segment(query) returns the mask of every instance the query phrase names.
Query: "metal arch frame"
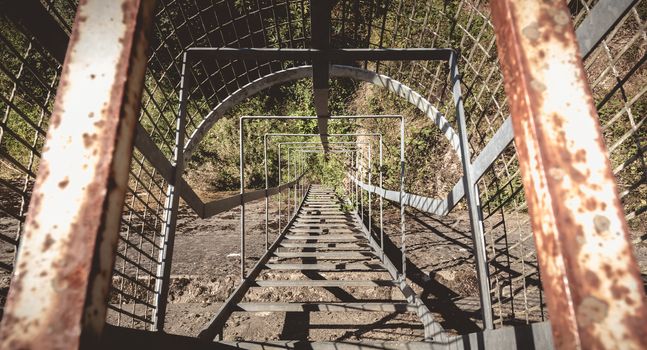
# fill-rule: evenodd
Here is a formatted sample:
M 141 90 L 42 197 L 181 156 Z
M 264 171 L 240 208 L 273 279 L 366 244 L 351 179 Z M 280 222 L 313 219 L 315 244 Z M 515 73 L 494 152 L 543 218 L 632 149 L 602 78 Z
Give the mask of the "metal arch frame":
M 404 143 L 405 120 L 403 116 L 399 115 L 358 115 L 354 116 L 330 116 L 328 119 L 352 120 L 357 119 L 400 119 L 400 219 L 401 241 L 402 262 L 400 279 L 406 283 L 406 247 L 405 214 L 404 193 L 405 160 Z M 245 276 L 244 256 L 244 226 L 245 208 L 243 199 L 244 193 L 244 150 L 243 146 L 244 136 L 244 131 L 243 124 L 245 120 L 308 120 L 319 119 L 315 116 L 243 116 L 239 118 L 239 159 L 241 210 L 241 276 L 244 281 Z
M 290 152 L 293 148 L 288 146 L 298 144 L 303 145 L 301 149 L 305 147 L 310 150 L 311 150 L 317 146 L 321 146 L 326 152 L 330 150 L 327 146 L 334 144 L 335 145 L 348 145 L 347 147 L 354 145 L 368 145 L 368 154 L 369 164 L 372 164 L 371 151 L 371 146 L 370 142 L 359 142 L 347 141 L 348 142 L 339 141 L 341 142 L 327 141 L 326 146 L 322 146 L 320 141 L 304 141 L 300 142 L 296 141 L 294 142 L 279 142 L 278 144 L 279 154 L 281 154 L 281 147 L 284 145 L 288 145 L 287 150 L 288 148 L 288 173 L 290 172 L 289 168 L 290 160 Z M 279 182 L 280 180 L 281 171 L 281 167 L 280 156 L 279 158 Z M 279 200 L 279 228 L 280 226 L 280 198 Z M 370 172 L 369 174 L 369 184 L 370 182 Z M 289 210 L 288 212 L 288 221 L 289 219 Z M 267 237 L 267 231 L 266 234 Z
M 404 85 L 388 77 L 369 71 L 350 67 L 338 66 L 339 76 L 345 76 L 370 82 L 377 85 L 386 87 L 415 105 L 429 116 L 434 116 L 434 121 L 448 139 L 461 160 L 464 169 L 469 168 L 469 157 L 465 159 L 465 153 L 461 149 L 467 142 L 461 142 L 462 138 L 455 142 L 458 137 L 445 118 L 430 103 L 415 92 Z M 484 249 L 477 248 L 485 245 L 477 240 L 483 241 L 483 235 L 477 233 L 482 231 L 482 225 L 478 214 L 470 216 L 471 221 L 477 221 L 472 226 L 478 229 L 472 231 L 476 250 L 475 258 L 479 267 L 479 277 L 483 317 L 485 328 L 491 328 L 491 304 Z M 402 252 L 402 278 L 406 281 L 406 261 L 405 254 L 406 250 L 405 237 L 406 233 L 404 215 L 405 208 L 404 177 L 404 148 L 401 144 L 401 182 L 398 200 L 400 208 L 402 242 L 401 246 Z M 244 176 L 241 171 L 241 231 L 244 231 Z M 186 144 L 185 149 L 191 150 L 191 143 L 196 135 L 200 135 L 200 131 L 213 114 L 213 110 L 199 126 L 191 137 L 190 141 Z M 245 118 L 241 116 L 239 129 L 240 143 L 240 169 L 243 168 L 243 135 L 242 122 Z M 278 116 L 254 117 L 260 119 L 319 119 L 319 117 L 310 116 L 306 117 Z M 216 50 L 216 51 L 229 52 L 236 55 L 240 53 L 257 53 L 265 50 L 238 49 Z M 457 119 L 465 117 L 460 96 L 454 96 L 457 107 Z M 312 67 L 304 66 L 305 70 L 301 71 L 305 78 L 312 73 Z M 357 119 L 359 116 L 336 116 L 327 119 Z M 469 192 L 469 183 L 464 175 L 463 180 L 464 192 Z M 402 121 L 401 134 L 401 143 L 404 143 L 404 119 L 400 117 Z M 282 54 L 288 51 L 279 52 L 275 50 L 267 50 L 270 55 Z M 241 256 L 241 276 L 244 276 L 244 262 Z M 294 80 L 294 74 L 287 74 L 286 81 Z M 452 50 L 443 51 L 449 54 L 448 60 L 454 57 Z M 470 203 L 470 208 L 478 208 L 478 203 Z M 280 80 L 274 80 L 268 87 L 280 83 Z M 244 249 L 244 232 L 241 236 L 241 245 Z M 470 197 L 467 201 L 475 201 L 478 195 Z M 460 84 L 458 84 L 458 90 L 454 89 L 455 93 L 460 93 Z M 453 191 L 448 196 L 447 203 L 453 195 Z M 335 75 L 334 66 L 330 74 Z M 265 87 L 257 87 L 259 92 Z M 253 89 L 255 81 L 249 87 Z M 236 100 L 232 100 L 231 105 L 235 104 Z M 465 135 L 467 130 L 461 130 Z M 471 186 L 473 192 L 477 190 Z M 306 56 L 312 53 L 305 52 Z M 214 56 L 212 51 L 209 56 Z M 459 101 L 461 112 L 459 113 Z M 190 49 L 187 53 L 194 51 Z
M 338 134 L 332 133 L 334 134 L 327 134 L 328 137 L 375 137 L 379 136 L 379 160 L 380 166 L 379 177 L 380 188 L 383 187 L 383 135 L 380 133 L 360 133 Z M 264 166 L 266 190 L 269 188 L 268 181 L 267 154 L 267 143 L 269 138 L 274 137 L 281 137 L 300 136 L 309 137 L 318 136 L 318 134 L 275 133 L 266 133 L 264 136 Z M 380 242 L 382 249 L 383 247 L 384 236 L 383 221 L 383 196 L 379 196 L 380 208 L 380 235 L 381 239 Z M 266 197 L 265 201 L 266 221 L 266 251 L 268 247 L 268 228 L 269 198 Z M 280 197 L 279 199 L 279 231 L 280 229 Z M 357 190 L 357 185 L 355 185 L 355 190 Z M 280 158 L 280 150 L 279 152 L 279 160 Z M 279 166 L 279 174 L 280 172 L 280 164 Z M 382 256 L 383 254 L 383 249 L 382 250 Z
M 288 145 L 288 159 L 287 163 L 288 165 L 288 174 L 290 174 L 290 152 L 293 148 L 289 146 L 294 145 L 300 144 L 305 145 L 302 147 L 308 147 L 321 146 L 326 150 L 330 144 L 347 144 L 350 146 L 351 142 L 334 142 L 326 141 L 324 146 L 320 141 L 310 142 L 304 141 L 302 142 L 278 142 L 278 148 L 279 154 L 282 155 L 281 147 L 284 145 Z M 278 162 L 279 165 L 278 169 L 279 183 L 281 179 L 281 157 L 279 157 Z M 281 199 L 279 196 L 279 228 L 280 226 L 280 207 Z M 288 206 L 288 220 L 289 222 L 290 211 Z M 288 199 L 290 195 L 290 192 L 288 192 Z M 363 144 L 369 144 L 367 143 L 360 143 Z
M 454 50 L 448 49 L 429 48 L 363 49 L 330 49 L 329 27 L 330 9 L 323 4 L 316 4 L 320 12 L 313 22 L 312 49 L 278 48 L 241 48 L 219 47 L 196 47 L 190 48 L 185 51 L 191 60 L 220 59 L 259 60 L 275 61 L 298 60 L 305 60 L 313 62 L 311 76 L 313 80 L 313 93 L 315 97 L 315 107 L 317 114 L 317 125 L 322 143 L 325 145 L 328 123 L 330 117 L 328 109 L 328 80 L 330 76 L 330 64 L 334 61 L 362 60 L 389 61 L 431 60 L 448 61 Z
M 426 99 L 406 85 L 390 77 L 365 69 L 341 65 L 332 65 L 330 71 L 330 77 L 347 78 L 362 81 L 384 88 L 413 104 L 424 114 L 431 119 L 448 141 L 459 159 L 461 158 L 459 137 L 445 117 Z M 189 160 L 197 146 L 210 129 L 232 108 L 239 103 L 261 91 L 276 85 L 292 81 L 308 78 L 312 76 L 312 66 L 304 65 L 275 72 L 254 80 L 230 95 L 208 113 L 189 138 L 184 148 L 185 161 Z
M 414 306 L 417 315 L 423 324 L 425 336 L 425 341 L 431 341 L 442 346 L 450 344 L 450 340 L 442 327 L 433 317 L 427 307 L 417 294 L 410 288 L 405 279 L 400 279 L 401 274 L 390 259 L 383 254 L 381 260 L 390 275 L 397 281 L 396 285 L 401 291 L 405 297 L 408 303 Z M 383 245 L 378 245 L 371 233 L 370 229 L 365 226 L 363 217 L 360 217 L 356 210 L 355 215 L 355 219 L 361 223 L 361 227 L 369 242 L 373 249 L 383 252 Z M 358 154 L 358 149 L 336 150 L 326 150 L 322 149 L 301 150 L 301 152 L 308 153 L 353 153 Z M 278 247 L 274 248 L 278 250 Z

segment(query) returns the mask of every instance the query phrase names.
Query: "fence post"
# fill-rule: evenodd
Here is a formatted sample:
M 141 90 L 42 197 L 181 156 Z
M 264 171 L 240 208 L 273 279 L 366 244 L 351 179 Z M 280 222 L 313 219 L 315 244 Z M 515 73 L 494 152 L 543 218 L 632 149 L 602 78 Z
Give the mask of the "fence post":
M 240 256 L 241 281 L 244 281 L 245 277 L 245 203 L 244 199 L 245 187 L 244 167 L 245 163 L 244 154 L 244 118 L 239 118 L 239 166 L 240 188 L 240 243 L 241 247 Z
M 267 252 L 269 245 L 269 202 L 268 187 L 269 189 L 268 180 L 268 172 L 267 149 L 267 133 L 264 136 L 264 166 L 265 188 L 265 249 Z
M 280 234 L 282 230 L 281 225 L 281 201 L 282 197 L 281 184 L 281 177 L 282 173 L 281 169 L 282 165 L 281 160 L 281 143 L 279 143 L 278 148 L 278 185 L 277 183 L 278 189 L 278 194 L 277 192 L 278 200 L 278 221 L 277 234 Z
M 647 349 L 647 307 L 645 303 L 643 283 L 629 238 L 628 229 L 595 107 L 568 9 L 564 1 L 499 0 L 490 3 L 498 50 L 511 113 L 516 148 L 547 302 L 556 348 Z

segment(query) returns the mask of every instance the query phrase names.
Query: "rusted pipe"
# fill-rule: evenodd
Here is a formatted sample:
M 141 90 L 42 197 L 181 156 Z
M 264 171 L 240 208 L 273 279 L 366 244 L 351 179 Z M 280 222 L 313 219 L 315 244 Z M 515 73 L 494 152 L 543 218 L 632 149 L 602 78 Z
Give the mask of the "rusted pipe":
M 515 140 L 540 266 L 556 347 L 562 349 L 584 348 L 589 349 L 647 349 L 647 311 L 638 267 L 630 243 L 627 227 L 594 105 L 583 66 L 570 15 L 563 0 L 542 1 L 528 0 L 498 0 L 491 2 L 492 17 L 495 27 L 499 59 L 503 70 L 515 135 Z
M 23 238 L 0 330 L 0 349 L 76 349 L 83 345 L 93 347 L 97 342 L 105 323 L 107 299 L 132 153 L 135 125 L 139 112 L 148 49 L 147 26 L 152 20 L 154 0 L 126 0 L 118 1 L 88 0 L 79 4 L 47 136 L 25 226 Z

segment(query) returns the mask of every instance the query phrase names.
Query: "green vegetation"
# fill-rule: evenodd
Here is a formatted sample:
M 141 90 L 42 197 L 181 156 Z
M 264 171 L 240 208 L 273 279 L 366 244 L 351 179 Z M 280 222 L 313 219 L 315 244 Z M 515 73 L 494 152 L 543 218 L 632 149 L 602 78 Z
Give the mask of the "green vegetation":
M 432 1 L 423 3 L 407 0 L 398 3 L 382 2 L 361 2 L 353 10 L 343 1 L 333 9 L 332 43 L 337 47 L 452 47 L 459 51 L 472 154 L 478 154 L 508 115 L 504 90 L 501 84 L 487 3 Z M 180 30 L 177 23 L 184 15 L 181 2 L 170 2 L 158 13 L 155 28 L 154 47 L 159 48 L 149 63 L 140 121 L 164 154 L 170 158 L 174 140 L 178 99 L 179 59 L 182 45 L 211 46 L 238 44 L 262 47 L 309 47 L 308 7 L 302 8 L 299 2 L 290 2 L 270 15 L 250 16 L 244 23 L 249 32 L 244 42 L 237 42 L 237 36 L 245 33 L 235 31 L 227 17 L 238 18 L 255 9 L 253 1 L 214 2 L 213 8 L 201 14 L 205 23 L 220 23 L 222 29 L 207 28 L 192 16 Z M 586 63 L 612 165 L 615 170 L 623 202 L 635 228 L 641 225 L 641 214 L 647 209 L 647 192 L 644 155 L 647 105 L 644 87 L 647 76 L 643 68 L 645 49 L 637 35 L 643 29 L 637 18 L 647 18 L 647 5 L 643 1 L 621 25 L 607 44 L 611 59 L 603 52 L 592 56 Z M 0 178 L 13 181 L 37 170 L 61 66 L 39 44 L 2 14 L 0 18 L 0 95 L 0 154 Z M 371 85 L 342 79 L 331 79 L 331 114 L 403 114 L 406 119 L 406 187 L 412 192 L 433 196 L 444 195 L 461 176 L 461 168 L 455 155 L 431 121 L 407 102 Z M 185 175 L 194 186 L 204 192 L 235 190 L 238 186 L 238 117 L 245 115 L 314 115 L 311 81 L 306 79 L 272 88 L 248 99 L 216 123 L 194 153 Z M 204 62 L 193 69 L 194 79 L 206 82 L 192 91 L 187 135 L 191 134 L 209 111 L 230 93 L 256 77 L 243 75 L 244 64 L 240 62 L 223 67 L 224 62 Z M 453 125 L 454 120 L 451 95 L 447 87 L 447 68 L 443 65 L 425 62 L 393 62 L 379 64 L 379 72 L 393 77 L 418 91 L 437 106 Z M 523 192 L 513 147 L 508 147 L 479 184 L 483 204 L 493 208 L 523 207 Z M 315 121 L 251 121 L 246 124 L 245 150 L 247 187 L 254 188 L 264 187 L 263 135 L 267 133 L 313 133 L 317 130 Z M 399 169 L 399 132 L 396 123 L 380 120 L 352 122 L 331 121 L 330 133 L 377 132 L 384 134 L 384 187 L 397 189 Z M 343 156 L 312 155 L 309 160 L 312 182 L 341 184 L 350 163 Z M 270 185 L 277 185 L 278 141 L 318 141 L 317 137 L 272 138 L 268 152 Z M 63 2 L 54 2 L 53 14 L 67 32 L 75 11 Z M 357 14 L 361 15 L 340 25 L 340 19 Z M 307 62 L 285 62 L 284 67 L 300 65 Z M 376 156 L 377 139 L 369 139 Z M 378 69 L 377 64 L 368 62 L 368 69 Z M 257 74 L 266 75 L 271 70 L 266 67 Z M 274 61 L 272 71 L 282 68 Z M 364 62 L 344 62 L 359 66 Z M 612 64 L 614 73 L 607 73 Z M 603 73 L 607 78 L 597 81 Z

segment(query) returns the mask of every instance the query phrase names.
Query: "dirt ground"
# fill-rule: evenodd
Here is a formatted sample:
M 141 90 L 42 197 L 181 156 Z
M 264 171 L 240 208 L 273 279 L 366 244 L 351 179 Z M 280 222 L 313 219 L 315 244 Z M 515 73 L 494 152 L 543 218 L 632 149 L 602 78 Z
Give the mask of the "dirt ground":
M 170 333 L 195 336 L 214 314 L 239 282 L 239 212 L 236 210 L 203 220 L 194 217 L 186 208 L 180 216 L 172 272 L 174 277 L 166 322 L 166 331 Z M 407 216 L 407 235 L 408 283 L 421 295 L 437 320 L 451 333 L 465 333 L 478 330 L 480 325 L 479 314 L 478 285 L 472 262 L 468 219 L 466 213 L 457 213 L 441 219 L 410 212 Z M 422 325 L 414 313 L 387 313 L 363 312 L 343 313 L 343 318 L 334 312 L 288 313 L 275 312 L 259 313 L 235 312 L 225 327 L 225 340 L 261 340 L 292 339 L 323 340 L 421 340 L 423 335 Z M 335 288 L 335 292 L 321 288 L 258 288 L 250 289 L 247 300 L 262 301 L 300 300 L 339 301 L 340 294 L 359 300 L 404 300 L 401 291 L 392 287 L 360 288 Z M 264 252 L 264 201 L 247 205 L 246 214 L 247 237 L 246 242 L 247 268 L 251 268 Z M 401 259 L 400 251 L 399 208 L 387 206 L 384 217 L 387 253 L 397 267 Z M 319 274 L 325 279 L 388 279 L 388 273 L 358 273 L 351 276 L 346 273 L 331 272 Z M 299 272 L 286 274 L 262 275 L 260 279 L 298 279 L 309 278 Z M 270 242 L 276 235 L 276 221 L 270 222 Z M 269 212 L 276 213 L 276 203 L 271 203 Z M 374 212 L 374 224 L 379 218 Z M 373 227 L 378 236 L 379 228 Z
M 474 270 L 468 215 L 463 211 L 456 211 L 445 217 L 437 217 L 407 209 L 406 221 L 407 281 L 431 310 L 435 319 L 450 333 L 462 335 L 480 329 L 480 317 L 477 279 Z M 165 331 L 174 334 L 196 336 L 240 282 L 239 251 L 240 240 L 239 235 L 240 215 L 237 209 L 206 219 L 199 219 L 183 204 L 179 216 L 172 271 L 172 279 Z M 330 312 L 290 313 L 279 312 L 253 313 L 235 312 L 225 327 L 225 340 L 265 340 L 288 339 L 328 340 L 421 340 L 423 333 L 422 325 L 414 313 L 367 312 L 339 313 Z M 524 268 L 536 267 L 535 255 L 530 253 L 522 264 L 508 257 L 520 257 L 515 250 L 501 255 L 502 237 L 510 240 L 512 246 L 515 238 L 509 233 L 507 238 L 495 228 L 486 227 L 487 231 L 498 233 L 491 239 L 494 249 L 487 254 L 494 257 L 491 270 L 492 280 L 499 288 L 493 288 L 495 318 L 507 324 L 541 320 L 547 314 L 540 308 L 544 301 L 538 290 L 539 275 L 520 275 Z M 403 296 L 396 288 L 387 287 L 365 288 L 340 287 L 335 290 L 299 288 L 258 288 L 251 289 L 247 300 L 272 302 L 298 298 L 323 301 L 336 301 L 340 295 L 350 295 L 357 300 L 402 300 Z M 251 269 L 265 251 L 264 200 L 246 206 L 246 268 Z M 397 267 L 400 262 L 399 208 L 385 204 L 385 251 Z M 634 247 L 644 279 L 647 275 L 647 244 L 640 238 L 646 232 L 632 232 Z M 530 233 L 526 215 L 522 213 L 515 216 L 506 215 L 506 225 L 521 227 L 513 233 L 519 237 Z M 310 277 L 298 272 L 279 275 L 261 275 L 263 279 L 301 279 Z M 0 229 L 6 232 L 15 230 L 16 221 L 0 214 Z M 10 245 L 2 245 L 0 255 L 1 261 L 11 261 L 15 250 Z M 387 279 L 388 275 L 373 272 L 353 275 L 352 279 Z M 273 242 L 277 235 L 276 215 L 270 215 L 269 242 Z M 9 281 L 8 273 L 0 276 L 0 289 L 5 295 Z M 350 278 L 344 273 L 321 273 L 322 277 L 330 279 Z M 526 252 L 535 251 L 531 239 L 525 241 Z M 277 201 L 270 201 L 270 213 L 276 213 Z M 379 221 L 374 208 L 373 224 Z M 379 227 L 374 226 L 374 235 L 379 236 Z
M 406 222 L 407 275 L 409 284 L 422 298 L 437 320 L 450 334 L 463 334 L 479 330 L 481 326 L 477 279 L 474 267 L 468 214 L 463 211 L 456 211 L 445 217 L 437 217 L 407 209 Z M 198 219 L 185 209 L 180 217 L 173 268 L 174 279 L 166 323 L 166 332 L 194 337 L 208 322 L 239 282 L 239 259 L 237 254 L 239 250 L 239 214 L 237 210 L 204 220 Z M 235 312 L 225 327 L 225 340 L 275 340 L 280 339 L 329 340 L 421 340 L 423 333 L 422 325 L 414 313 L 372 313 L 368 312 L 338 313 L 329 312 L 291 313 L 274 312 L 258 313 Z M 527 215 L 518 213 L 505 218 L 507 227 L 518 227 L 515 232 L 500 232 L 495 228 L 485 228 L 494 235 L 488 256 L 493 256 L 490 273 L 494 284 L 492 300 L 495 318 L 499 324 L 515 324 L 547 319 L 547 311 L 541 306 L 545 303 L 538 287 L 540 282 L 538 274 L 527 272 L 536 270 L 536 259 L 532 239 L 524 240 L 526 258 L 521 262 L 513 249 L 505 259 L 499 256 L 504 237 L 514 247 L 515 237 L 530 234 Z M 272 302 L 298 298 L 323 301 L 339 301 L 338 295 L 322 288 L 259 288 L 251 288 L 247 300 Z M 264 201 L 247 205 L 246 219 L 247 231 L 247 268 L 251 268 L 264 252 Z M 397 267 L 401 260 L 400 250 L 399 207 L 385 205 L 385 250 Z M 383 287 L 364 289 L 347 287 L 337 291 L 359 300 L 401 300 L 403 295 L 395 288 Z M 635 246 L 642 272 L 647 269 L 647 248 L 643 242 Z M 302 272 L 262 277 L 297 279 L 307 278 Z M 387 276 L 373 273 L 353 275 L 352 279 L 381 279 Z M 322 273 L 323 277 L 330 279 L 349 278 L 339 273 Z M 270 242 L 276 237 L 276 220 L 270 223 Z M 276 202 L 270 204 L 270 213 L 276 212 Z M 372 223 L 379 222 L 375 209 Z M 379 227 L 374 226 L 374 235 L 379 236 Z M 640 233 L 633 232 L 632 238 L 640 237 Z

